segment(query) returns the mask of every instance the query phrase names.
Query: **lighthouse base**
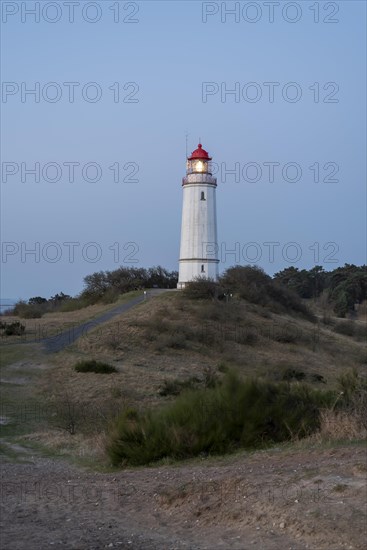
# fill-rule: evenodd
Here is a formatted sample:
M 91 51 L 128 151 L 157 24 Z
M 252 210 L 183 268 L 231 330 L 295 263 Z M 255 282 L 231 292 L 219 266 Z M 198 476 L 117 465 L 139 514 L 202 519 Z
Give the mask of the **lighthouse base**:
M 204 259 L 186 260 L 180 260 L 179 279 L 177 286 L 178 289 L 184 289 L 189 282 L 204 279 L 216 282 L 218 281 L 218 268 L 219 260 L 203 258 Z

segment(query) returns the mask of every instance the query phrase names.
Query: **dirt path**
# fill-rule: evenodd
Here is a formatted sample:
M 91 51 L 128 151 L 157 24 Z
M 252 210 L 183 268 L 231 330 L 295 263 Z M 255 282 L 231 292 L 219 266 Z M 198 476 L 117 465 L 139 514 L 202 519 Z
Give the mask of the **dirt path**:
M 108 321 L 112 318 L 125 312 L 148 299 L 149 299 L 168 291 L 164 289 L 154 289 L 148 290 L 145 297 L 142 290 L 141 295 L 115 307 L 103 314 L 89 321 L 83 323 L 78 326 L 51 337 L 39 341 L 47 353 L 57 353 L 73 343 L 79 338 L 95 328 L 96 327 Z
M 136 550 L 211 549 L 311 550 L 363 549 L 366 533 L 366 450 L 360 446 L 347 446 L 334 449 L 282 450 L 244 454 L 235 458 L 194 464 L 125 470 L 107 474 L 90 472 L 62 461 L 37 457 L 25 452 L 22 463 L 4 460 L 2 466 L 2 549 L 7 550 L 42 550 L 50 548 L 93 550 L 108 548 L 128 548 Z

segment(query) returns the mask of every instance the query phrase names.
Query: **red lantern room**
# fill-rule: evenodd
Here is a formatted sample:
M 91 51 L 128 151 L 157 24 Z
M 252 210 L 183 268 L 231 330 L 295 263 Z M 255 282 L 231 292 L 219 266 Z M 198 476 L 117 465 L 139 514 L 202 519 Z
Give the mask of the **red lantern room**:
M 199 142 L 197 150 L 193 151 L 191 155 L 187 160 L 187 174 L 196 173 L 207 173 L 211 174 L 211 165 L 210 161 L 212 160 L 207 151 L 202 148 L 202 144 Z

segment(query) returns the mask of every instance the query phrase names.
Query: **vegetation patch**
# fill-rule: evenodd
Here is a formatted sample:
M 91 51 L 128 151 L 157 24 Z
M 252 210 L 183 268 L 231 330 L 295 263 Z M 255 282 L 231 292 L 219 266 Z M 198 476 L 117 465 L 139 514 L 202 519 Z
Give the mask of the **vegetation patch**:
M 84 373 L 89 372 L 101 374 L 109 374 L 113 373 L 118 372 L 115 367 L 106 363 L 93 360 L 84 360 L 86 361 L 81 361 L 77 363 L 74 367 L 75 370 L 80 373 Z
M 187 298 L 197 300 L 212 300 L 217 299 L 219 295 L 223 293 L 218 284 L 214 280 L 207 278 L 202 277 L 198 277 L 187 284 L 183 291 L 183 295 Z
M 176 396 L 182 393 L 183 391 L 188 390 L 204 388 L 213 388 L 219 384 L 219 378 L 217 373 L 215 369 L 208 367 L 204 368 L 201 377 L 196 376 L 192 376 L 188 378 L 183 380 L 179 379 L 175 379 L 165 380 L 162 386 L 159 391 L 159 395 L 163 396 L 167 396 L 171 395 Z
M 333 397 L 332 393 L 313 390 L 303 384 L 275 383 L 259 379 L 241 379 L 235 372 L 228 372 L 221 383 L 212 388 L 187 391 L 179 395 L 174 402 L 161 408 L 140 413 L 135 410 L 129 410 L 122 413 L 111 430 L 107 451 L 113 465 L 129 464 L 133 465 L 146 464 L 168 457 L 176 459 L 188 458 L 202 454 L 221 454 L 233 451 L 238 448 L 260 448 L 277 442 L 289 440 L 295 437 L 304 437 L 318 430 L 320 409 L 331 404 Z
M 25 329 L 24 325 L 17 321 L 16 322 L 8 323 L 4 322 L 0 322 L 0 330 L 2 335 L 7 336 L 11 336 L 13 335 L 20 336 L 24 333 Z

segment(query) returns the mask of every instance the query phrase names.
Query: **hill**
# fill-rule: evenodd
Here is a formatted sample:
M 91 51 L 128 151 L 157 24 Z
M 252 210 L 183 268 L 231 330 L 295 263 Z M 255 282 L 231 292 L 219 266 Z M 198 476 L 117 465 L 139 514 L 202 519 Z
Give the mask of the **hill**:
M 123 544 L 138 548 L 242 548 L 258 544 L 263 548 L 363 548 L 365 520 L 363 513 L 363 487 L 365 475 L 365 452 L 351 415 L 325 416 L 321 431 L 310 438 L 255 452 L 242 450 L 225 457 L 202 457 L 179 464 L 163 458 L 156 467 L 108 472 L 111 468 L 106 453 L 107 431 L 121 410 L 159 410 L 161 405 L 172 403 L 187 389 L 212 388 L 234 367 L 242 376 L 260 377 L 266 383 L 306 384 L 309 388 L 339 390 L 343 379 L 345 388 L 351 388 L 350 368 L 360 375 L 364 374 L 367 359 L 364 338 L 365 322 L 358 320 L 340 320 L 325 312 L 318 302 L 305 301 L 292 307 L 284 306 L 284 298 L 268 288 L 267 293 L 255 294 L 255 303 L 238 295 L 227 294 L 220 299 L 205 298 L 174 291 L 148 296 L 132 309 L 96 327 L 94 321 L 117 305 L 95 304 L 75 311 L 47 313 L 40 319 L 5 318 L 7 323 L 19 322 L 25 325 L 24 335 L 3 337 L 1 381 L 2 395 L 1 427 L 4 481 L 12 483 L 12 490 L 6 493 L 3 513 L 15 515 L 20 510 L 14 483 L 24 479 L 40 487 L 51 482 L 58 487 L 58 497 L 51 502 L 49 496 L 22 502 L 22 528 L 16 520 L 18 532 L 28 531 L 15 548 L 24 548 L 30 541 L 39 548 L 49 543 L 48 523 L 50 514 L 60 526 L 58 537 L 69 547 L 85 547 Z M 59 353 L 50 354 L 36 338 L 37 334 L 55 336 L 88 321 L 89 325 L 80 338 Z M 75 364 L 93 359 L 115 367 L 110 374 L 75 371 Z M 143 293 L 138 291 L 118 298 L 122 304 Z M 93 535 L 77 534 L 81 520 Z M 70 496 L 70 484 L 77 489 L 72 501 L 65 500 L 63 493 Z M 35 509 L 39 518 L 35 526 L 31 523 Z
M 302 380 L 315 387 L 335 389 L 339 375 L 353 368 L 363 372 L 367 360 L 364 335 L 365 323 L 361 321 L 344 321 L 330 319 L 326 325 L 319 320 L 310 321 L 301 314 L 274 313 L 266 307 L 233 298 L 228 301 L 190 300 L 179 292 L 170 291 L 151 299 L 97 327 L 93 327 L 93 317 L 108 310 L 111 306 L 94 305 L 78 311 L 44 315 L 40 320 L 22 320 L 26 327 L 24 341 L 30 341 L 37 332 L 52 335 L 89 319 L 90 325 L 83 336 L 61 353 L 45 358 L 49 367 L 37 383 L 38 392 L 46 402 L 58 399 L 67 394 L 70 400 L 80 405 L 104 407 L 111 404 L 129 406 L 158 405 L 173 398 L 186 383 L 200 386 L 207 376 L 220 376 L 233 366 L 243 375 L 264 377 L 272 381 L 289 380 Z M 71 366 L 82 358 L 91 358 L 112 363 L 119 372 L 112 378 L 97 378 L 92 374 L 77 374 Z M 36 344 L 34 352 L 42 363 L 45 359 L 41 346 Z M 341 330 L 340 322 L 354 331 Z M 124 301 L 136 293 L 124 296 Z
M 300 316 L 272 313 L 266 308 L 249 303 L 243 300 L 226 302 L 196 301 L 187 300 L 180 293 L 172 292 L 153 299 L 91 331 L 78 341 L 67 355 L 67 364 L 71 362 L 71 355 L 75 354 L 75 358 L 81 355 L 113 362 L 120 372 L 113 382 L 114 394 L 119 389 L 122 396 L 132 405 L 158 404 L 164 399 L 159 393 L 166 381 L 184 382 L 192 377 L 203 378 L 208 369 L 219 372 L 234 366 L 244 375 L 259 375 L 273 380 L 290 379 L 303 379 L 314 385 L 325 385 L 335 389 L 337 377 L 348 369 L 355 367 L 362 369 L 366 359 L 363 335 L 349 336 L 335 332 L 333 327 L 309 321 Z M 64 357 L 59 359 L 59 363 L 63 368 L 52 374 L 65 384 L 69 391 L 77 396 L 80 378 L 71 373 L 67 376 L 63 369 L 67 367 Z M 93 379 L 90 393 L 86 392 L 89 380 L 83 377 L 83 393 L 87 399 L 93 398 Z M 358 327 L 363 327 L 363 323 L 355 322 Z

